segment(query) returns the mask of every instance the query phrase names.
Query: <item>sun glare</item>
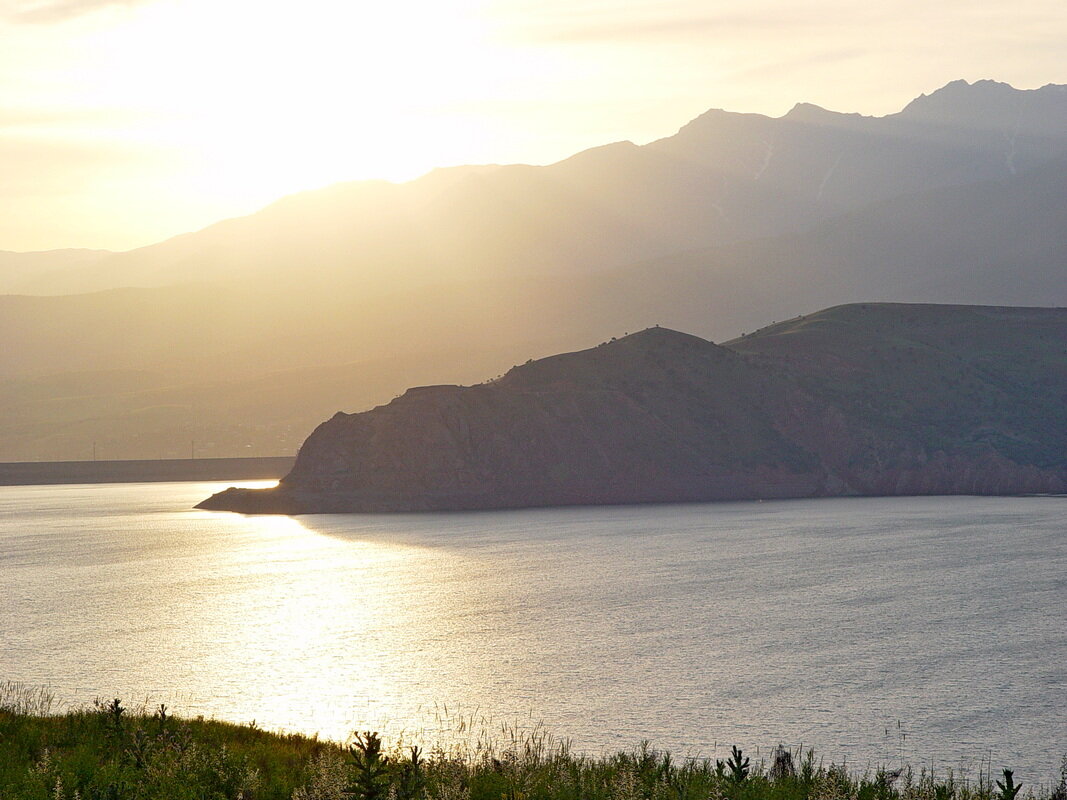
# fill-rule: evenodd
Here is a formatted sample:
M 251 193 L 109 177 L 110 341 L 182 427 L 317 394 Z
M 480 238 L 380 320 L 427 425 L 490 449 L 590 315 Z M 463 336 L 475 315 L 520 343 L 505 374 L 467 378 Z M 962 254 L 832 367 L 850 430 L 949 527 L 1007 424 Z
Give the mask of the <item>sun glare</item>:
M 95 70 L 80 74 L 80 93 L 98 107 L 138 107 L 145 113 L 137 125 L 121 129 L 119 136 L 171 149 L 189 163 L 179 179 L 185 191 L 216 196 L 219 200 L 261 202 L 295 190 L 352 178 L 410 179 L 437 165 L 475 160 L 484 149 L 484 120 L 464 109 L 487 98 L 504 98 L 507 83 L 546 68 L 492 42 L 491 27 L 477 2 L 368 4 L 315 0 L 294 7 L 235 0 L 211 2 L 154 3 L 132 13 L 126 23 L 100 29 L 83 40 Z

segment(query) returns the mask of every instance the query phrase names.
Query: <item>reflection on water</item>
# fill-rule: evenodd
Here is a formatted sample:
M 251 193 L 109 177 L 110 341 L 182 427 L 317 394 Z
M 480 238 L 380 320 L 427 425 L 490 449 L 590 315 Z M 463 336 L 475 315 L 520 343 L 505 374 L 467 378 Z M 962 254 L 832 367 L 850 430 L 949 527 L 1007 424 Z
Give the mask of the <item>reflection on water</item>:
M 436 730 L 435 709 L 507 720 L 534 718 L 586 749 L 629 747 L 646 738 L 682 753 L 720 755 L 733 741 L 751 748 L 804 743 L 855 764 L 909 758 L 951 766 L 989 756 L 1050 778 L 1066 745 L 1055 736 L 1067 728 L 1062 701 L 1067 680 L 1067 537 L 1063 536 L 1064 499 L 921 498 L 537 510 L 440 515 L 253 517 L 191 510 L 191 506 L 223 485 L 183 484 L 0 488 L 0 677 L 50 685 L 71 701 L 113 696 L 241 721 L 344 739 L 353 729 Z
M 279 482 L 277 479 L 266 479 L 268 480 L 246 481 L 239 482 L 238 485 L 244 488 L 255 489 L 273 488 L 278 486 Z

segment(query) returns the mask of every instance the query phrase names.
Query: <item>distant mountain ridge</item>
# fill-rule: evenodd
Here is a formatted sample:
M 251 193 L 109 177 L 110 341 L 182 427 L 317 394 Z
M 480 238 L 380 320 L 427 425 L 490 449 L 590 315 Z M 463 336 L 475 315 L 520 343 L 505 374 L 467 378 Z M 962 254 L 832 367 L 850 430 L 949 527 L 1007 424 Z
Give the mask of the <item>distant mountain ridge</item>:
M 873 202 L 938 188 L 1009 177 L 1067 152 L 1067 86 L 1019 91 L 1003 83 L 956 81 L 884 118 L 835 113 L 802 103 L 781 118 L 711 110 L 672 135 L 642 147 L 626 142 L 591 149 L 544 168 L 522 165 L 452 168 L 402 185 L 367 180 L 289 196 L 259 212 L 137 250 L 110 255 L 78 273 L 56 274 L 50 294 L 124 287 L 151 287 L 191 281 L 257 278 L 296 279 L 313 263 L 315 273 L 338 281 L 357 274 L 373 284 L 392 277 L 419 283 L 533 273 L 593 272 L 694 249 L 801 231 L 813 224 Z
M 981 80 L 971 84 L 963 80 L 955 80 L 929 95 L 924 94 L 912 101 L 900 112 L 899 116 L 942 125 L 954 125 L 979 129 L 984 128 L 1013 133 L 1017 130 L 1025 130 L 1032 135 L 1060 137 L 1067 124 L 1067 86 L 1051 83 L 1034 90 L 1018 90 L 1008 84 L 991 80 Z
M 819 307 L 866 300 L 1004 305 L 1067 305 L 1067 86 L 1020 90 L 991 81 L 954 82 L 883 118 L 839 113 L 800 103 L 781 118 L 711 110 L 668 137 L 643 146 L 622 142 L 591 149 L 547 167 L 490 165 L 437 170 L 412 183 L 356 182 L 283 198 L 262 211 L 127 253 L 0 254 L 0 420 L 0 460 L 86 458 L 92 447 L 121 458 L 179 457 L 194 437 L 210 456 L 291 453 L 326 412 L 367 408 L 414 384 L 494 376 L 521 360 L 658 324 L 718 340 Z M 6 290 L 27 294 L 84 292 L 60 297 L 1 295 Z M 136 389 L 114 375 L 138 374 Z
M 0 251 L 0 294 L 53 294 L 57 288 L 63 293 L 76 290 L 84 279 L 82 275 L 90 268 L 112 254 L 109 250 L 62 249 L 57 250 L 34 252 L 22 252 Z
M 724 346 L 658 327 L 588 350 L 532 361 L 485 385 L 421 387 L 369 412 L 336 415 L 318 427 L 301 447 L 293 471 L 273 490 L 230 489 L 204 501 L 199 508 L 257 513 L 296 513 L 455 510 L 555 505 L 863 495 L 1040 493 L 1067 491 L 1067 309 L 865 304 L 839 307 L 767 328 Z

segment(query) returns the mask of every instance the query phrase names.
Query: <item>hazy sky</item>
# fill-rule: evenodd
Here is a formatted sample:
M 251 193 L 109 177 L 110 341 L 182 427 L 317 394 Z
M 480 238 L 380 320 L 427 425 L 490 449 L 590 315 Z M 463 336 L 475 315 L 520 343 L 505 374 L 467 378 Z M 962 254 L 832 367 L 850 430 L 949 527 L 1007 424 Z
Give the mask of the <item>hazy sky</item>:
M 492 162 L 548 163 L 590 146 L 626 138 L 641 143 L 670 134 L 709 107 L 781 115 L 799 100 L 874 115 L 896 112 L 912 97 L 956 79 L 995 78 L 1022 88 L 1067 82 L 1067 8 L 1061 0 L 891 0 L 864 4 L 851 0 L 703 0 L 377 0 L 0 0 L 0 249 L 24 250 L 74 246 L 126 249 L 252 210 L 290 192 L 354 178 L 408 179 L 438 165 Z

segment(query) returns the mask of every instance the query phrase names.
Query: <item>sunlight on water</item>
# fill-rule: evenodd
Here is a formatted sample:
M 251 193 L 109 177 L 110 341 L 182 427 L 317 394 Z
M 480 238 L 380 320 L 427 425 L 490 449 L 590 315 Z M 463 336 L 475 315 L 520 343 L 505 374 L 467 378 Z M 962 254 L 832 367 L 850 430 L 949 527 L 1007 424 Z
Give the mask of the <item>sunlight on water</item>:
M 994 753 L 1019 767 L 1052 774 L 1064 745 L 1049 732 L 1067 730 L 1061 696 L 1067 681 L 1067 548 L 1062 525 L 1067 500 L 1047 498 L 920 498 L 561 509 L 455 514 L 274 517 L 196 511 L 192 506 L 224 483 L 0 488 L 0 678 L 51 686 L 69 703 L 118 696 L 132 704 L 166 702 L 177 714 L 200 714 L 343 739 L 358 728 L 435 737 L 488 716 L 498 723 L 544 721 L 550 731 L 592 751 L 633 746 L 644 738 L 679 752 L 722 756 L 734 742 L 750 748 L 802 743 L 857 764 L 912 760 L 956 767 Z
M 279 485 L 279 481 L 275 479 L 268 479 L 270 480 L 248 481 L 243 481 L 235 485 L 238 485 L 244 488 L 257 489 L 273 488 Z

